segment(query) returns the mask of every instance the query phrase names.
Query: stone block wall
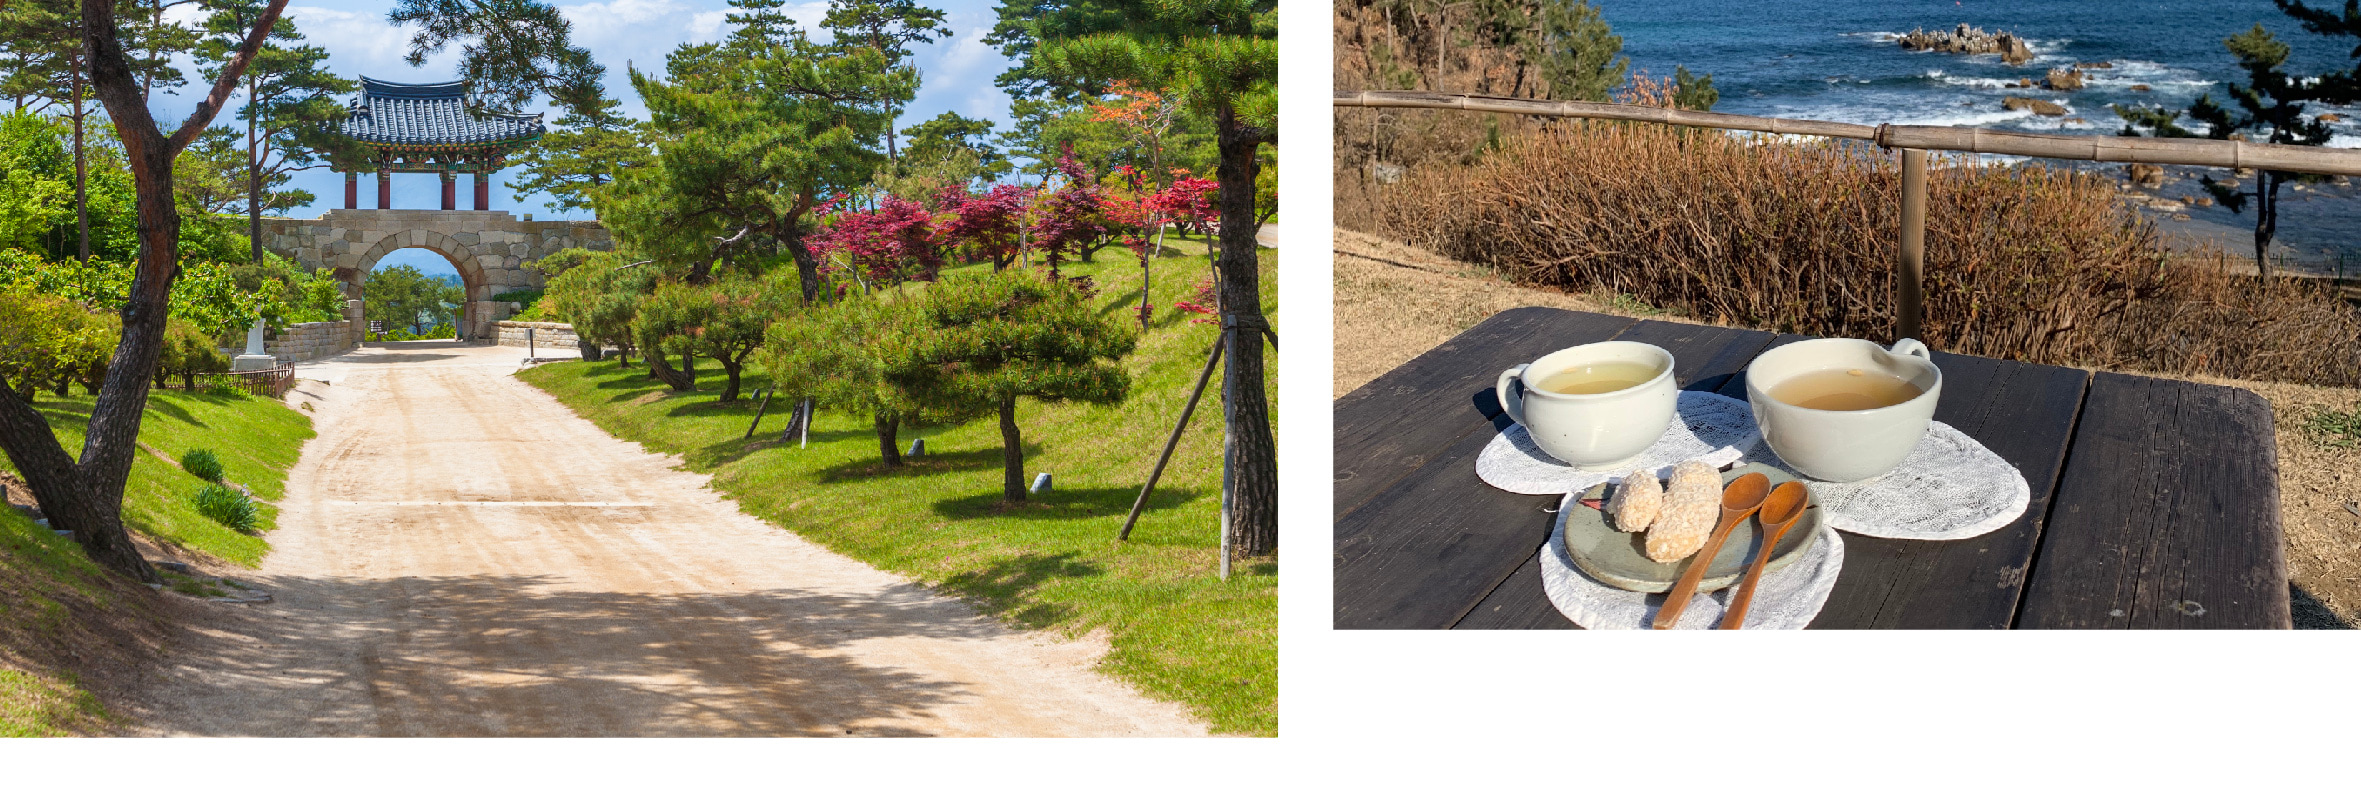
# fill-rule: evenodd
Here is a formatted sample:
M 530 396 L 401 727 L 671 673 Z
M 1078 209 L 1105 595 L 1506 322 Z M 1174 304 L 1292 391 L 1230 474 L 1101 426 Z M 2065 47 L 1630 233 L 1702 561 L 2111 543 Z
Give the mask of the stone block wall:
M 351 349 L 353 341 L 349 321 L 295 323 L 283 331 L 265 341 L 265 351 L 283 364 L 298 362 L 334 355 Z
M 496 323 L 499 345 L 505 346 L 524 347 L 528 345 L 526 333 L 527 328 L 535 330 L 533 344 L 541 349 L 557 349 L 574 350 L 578 348 L 578 339 L 569 323 L 500 321 Z
M 467 292 L 459 329 L 465 339 L 487 339 L 494 335 L 494 324 L 514 310 L 489 299 L 503 292 L 544 287 L 544 277 L 524 264 L 574 246 L 594 250 L 614 250 L 613 235 L 596 221 L 522 220 L 502 211 L 357 210 L 333 209 L 316 219 L 264 218 L 263 246 L 311 269 L 332 269 L 347 285 L 348 296 L 359 297 L 359 283 L 384 255 L 398 249 L 431 249 L 450 261 L 465 282 Z

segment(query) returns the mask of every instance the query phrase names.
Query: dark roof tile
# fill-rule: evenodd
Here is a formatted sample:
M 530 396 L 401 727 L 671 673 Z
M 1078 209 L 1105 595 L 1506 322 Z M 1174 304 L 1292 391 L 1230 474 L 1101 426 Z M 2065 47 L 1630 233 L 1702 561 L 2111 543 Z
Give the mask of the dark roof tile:
M 362 143 L 417 145 L 445 145 L 518 141 L 544 133 L 540 114 L 525 115 L 472 111 L 463 104 L 464 86 L 458 82 L 431 84 L 399 84 L 361 77 L 362 94 L 350 103 L 350 114 L 337 129 Z

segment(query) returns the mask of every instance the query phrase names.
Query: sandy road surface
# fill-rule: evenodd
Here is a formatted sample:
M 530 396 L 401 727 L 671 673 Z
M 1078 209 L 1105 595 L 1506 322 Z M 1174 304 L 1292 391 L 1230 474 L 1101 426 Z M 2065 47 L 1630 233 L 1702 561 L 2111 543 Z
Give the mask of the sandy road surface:
M 317 406 L 319 433 L 291 474 L 272 554 L 251 578 L 274 590 L 277 602 L 261 606 L 218 605 L 134 715 L 161 733 L 208 735 L 562 736 L 720 735 L 1200 735 L 1205 729 L 1178 705 L 1153 701 L 1090 669 L 1104 647 L 1013 632 L 952 601 L 747 516 L 665 458 L 612 438 L 541 392 L 511 378 L 521 349 L 417 343 L 362 350 L 306 367 L 301 376 L 331 381 Z

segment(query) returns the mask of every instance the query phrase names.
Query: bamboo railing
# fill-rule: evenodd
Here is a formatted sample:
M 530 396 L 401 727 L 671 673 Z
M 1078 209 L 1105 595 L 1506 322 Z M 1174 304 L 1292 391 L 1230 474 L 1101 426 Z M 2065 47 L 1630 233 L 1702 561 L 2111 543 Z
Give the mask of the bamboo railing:
M 1648 106 L 1407 91 L 1335 91 L 1335 107 L 1442 109 L 1521 115 L 1631 121 L 1706 128 L 1864 140 L 1902 151 L 1902 222 L 1896 295 L 1897 337 L 1916 337 L 1921 329 L 1927 150 L 2093 161 L 2259 169 L 2328 175 L 2361 176 L 2361 150 L 2282 145 L 2233 140 L 2039 134 L 1944 126 L 1868 125 L 1707 112 Z

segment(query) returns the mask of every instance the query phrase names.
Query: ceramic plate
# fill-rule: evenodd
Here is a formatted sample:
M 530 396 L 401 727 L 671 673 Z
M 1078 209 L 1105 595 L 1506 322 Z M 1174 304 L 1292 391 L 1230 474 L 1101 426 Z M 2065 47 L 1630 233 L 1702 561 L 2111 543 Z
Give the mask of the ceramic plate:
M 1694 557 L 1671 563 L 1657 563 L 1645 555 L 1645 533 L 1625 533 L 1613 528 L 1611 516 L 1598 509 L 1572 503 L 1566 505 L 1563 523 L 1564 549 L 1577 567 L 1597 581 L 1618 588 L 1647 593 L 1659 593 L 1669 591 Z M 1760 520 L 1752 516 L 1738 525 L 1711 564 L 1698 588 L 1699 592 L 1718 590 L 1737 584 L 1761 541 Z M 1820 510 L 1814 502 L 1782 538 L 1768 562 L 1765 573 L 1779 570 L 1795 561 L 1816 539 Z M 1763 473 L 1773 487 L 1796 478 L 1772 467 L 1761 464 L 1747 464 L 1722 473 L 1723 484 L 1749 472 Z M 1603 499 L 1609 484 L 1599 484 L 1579 494 L 1582 499 Z

